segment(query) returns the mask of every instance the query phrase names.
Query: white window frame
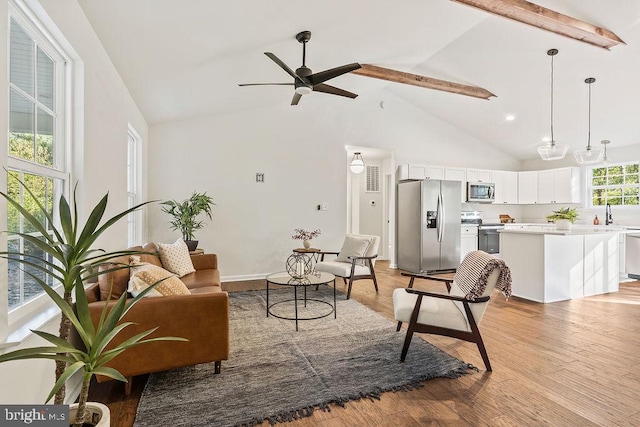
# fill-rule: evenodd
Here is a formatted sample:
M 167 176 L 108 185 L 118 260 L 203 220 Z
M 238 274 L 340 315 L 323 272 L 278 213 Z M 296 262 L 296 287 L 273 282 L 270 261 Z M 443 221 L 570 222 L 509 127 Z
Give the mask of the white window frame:
M 588 182 L 587 188 L 588 190 L 588 208 L 600 208 L 604 205 L 593 205 L 593 192 L 595 188 L 600 188 L 604 189 L 611 188 L 639 188 L 640 192 L 640 183 L 634 184 L 621 184 L 602 186 L 593 186 L 593 170 L 596 169 L 606 167 L 624 166 L 636 164 L 640 166 L 640 161 L 633 161 L 629 162 L 619 162 L 607 164 L 597 164 L 589 167 L 587 176 Z M 638 205 L 612 205 L 619 209 L 640 209 L 640 204 Z
M 127 191 L 128 209 L 140 203 L 142 190 L 141 157 L 141 147 L 142 143 L 139 135 L 131 125 L 129 125 L 127 139 Z M 140 245 L 142 244 L 143 214 L 141 209 L 128 214 L 127 219 L 127 235 L 129 247 Z
M 13 18 L 21 27 L 54 62 L 55 83 L 55 105 L 56 115 L 54 119 L 54 166 L 49 166 L 8 155 L 8 150 L 5 154 L 7 161 L 7 169 L 18 172 L 43 176 L 54 179 L 57 184 L 56 195 L 54 199 L 54 207 L 60 194 L 64 194 L 68 198 L 70 191 L 71 128 L 72 100 L 71 86 L 72 82 L 72 63 L 65 51 L 37 16 L 20 0 L 9 0 L 7 33 L 8 41 L 11 22 Z M 0 313 L 4 312 L 8 321 L 9 331 L 13 330 L 51 307 L 51 302 L 44 293 L 8 310 L 8 306 L 0 307 Z M 9 94 L 11 89 L 16 87 L 9 82 Z M 60 291 L 63 286 L 59 285 L 53 288 Z M 10 57 L 7 55 L 7 62 L 10 63 Z M 8 282 L 7 288 L 3 291 L 8 293 Z M 7 104 L 11 101 L 8 96 Z M 7 108 L 9 114 L 11 108 Z M 54 209 L 54 221 L 56 216 Z

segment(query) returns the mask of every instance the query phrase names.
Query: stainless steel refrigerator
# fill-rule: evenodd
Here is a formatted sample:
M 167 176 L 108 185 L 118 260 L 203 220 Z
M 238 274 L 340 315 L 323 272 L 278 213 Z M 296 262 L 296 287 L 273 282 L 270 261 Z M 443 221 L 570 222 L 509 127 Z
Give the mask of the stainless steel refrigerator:
M 398 267 L 403 270 L 415 273 L 433 272 L 456 269 L 460 262 L 461 222 L 461 184 L 456 181 L 434 180 L 427 179 L 419 181 L 402 181 L 398 183 L 397 194 L 396 234 L 397 238 L 397 253 Z

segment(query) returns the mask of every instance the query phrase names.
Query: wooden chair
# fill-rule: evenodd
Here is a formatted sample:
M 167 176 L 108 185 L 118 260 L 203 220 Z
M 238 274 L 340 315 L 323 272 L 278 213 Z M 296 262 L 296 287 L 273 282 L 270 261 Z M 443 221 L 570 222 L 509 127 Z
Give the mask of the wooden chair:
M 407 332 L 401 355 L 401 361 L 405 360 L 414 333 L 426 333 L 447 336 L 475 343 L 482 357 L 487 371 L 492 371 L 489 360 L 478 326 L 485 312 L 490 296 L 496 285 L 500 276 L 501 270 L 496 267 L 487 278 L 486 287 L 480 296 L 472 300 L 464 298 L 466 293 L 462 291 L 453 278 L 403 273 L 410 278 L 410 287 L 396 289 L 393 294 L 393 299 L 395 318 L 399 322 L 397 330 L 400 330 L 402 322 L 408 322 Z M 443 294 L 418 290 L 412 287 L 415 278 L 444 281 L 450 291 L 449 294 Z
M 378 252 L 380 240 L 380 236 L 348 234 L 345 238 L 341 252 L 334 252 L 320 251 L 320 260 L 314 268 L 318 271 L 322 271 L 334 274 L 337 277 L 341 277 L 348 286 L 346 299 L 350 298 L 353 283 L 355 280 L 368 279 L 372 279 L 377 294 L 378 288 L 374 267 Z M 336 259 L 332 261 L 325 261 L 325 255 L 337 255 Z

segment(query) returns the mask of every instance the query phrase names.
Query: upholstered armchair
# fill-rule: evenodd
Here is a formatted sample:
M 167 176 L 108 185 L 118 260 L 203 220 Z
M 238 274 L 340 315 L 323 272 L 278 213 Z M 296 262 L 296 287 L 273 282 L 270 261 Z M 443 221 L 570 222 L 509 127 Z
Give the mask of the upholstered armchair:
M 405 360 L 414 333 L 427 333 L 447 336 L 475 343 L 488 371 L 492 370 L 480 332 L 479 327 L 494 288 L 498 287 L 508 299 L 511 293 L 511 280 L 510 271 L 503 261 L 481 251 L 476 251 L 469 254 L 457 270 L 454 278 L 404 273 L 403 275 L 411 277 L 410 282 L 411 287 L 395 289 L 393 295 L 394 312 L 399 331 L 402 322 L 408 322 L 407 332 L 401 355 L 401 361 Z M 434 280 L 445 282 L 450 292 L 446 294 L 422 291 L 412 287 L 415 278 Z
M 337 277 L 341 277 L 348 286 L 346 299 L 350 298 L 353 283 L 355 280 L 368 279 L 372 280 L 377 294 L 378 290 L 377 281 L 374 268 L 376 259 L 378 255 L 380 240 L 380 236 L 367 235 L 347 234 L 340 252 L 330 252 L 324 251 L 320 252 L 320 260 L 314 268 L 318 271 L 322 271 L 334 274 Z M 329 261 L 325 261 L 325 255 L 336 255 L 336 259 Z

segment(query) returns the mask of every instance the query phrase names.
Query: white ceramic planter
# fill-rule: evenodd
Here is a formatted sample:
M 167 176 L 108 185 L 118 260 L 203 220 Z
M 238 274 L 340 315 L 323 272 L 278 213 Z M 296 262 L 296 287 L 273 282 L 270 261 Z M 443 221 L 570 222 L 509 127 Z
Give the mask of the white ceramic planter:
M 91 414 L 91 421 L 95 427 L 110 427 L 110 413 L 109 409 L 106 405 L 96 402 L 87 402 L 86 406 Z M 70 425 L 75 419 L 78 405 L 79 404 L 75 403 L 70 405 L 69 417 Z
M 571 230 L 572 224 L 570 220 L 566 219 L 559 219 L 555 220 L 556 229 L 559 230 Z

